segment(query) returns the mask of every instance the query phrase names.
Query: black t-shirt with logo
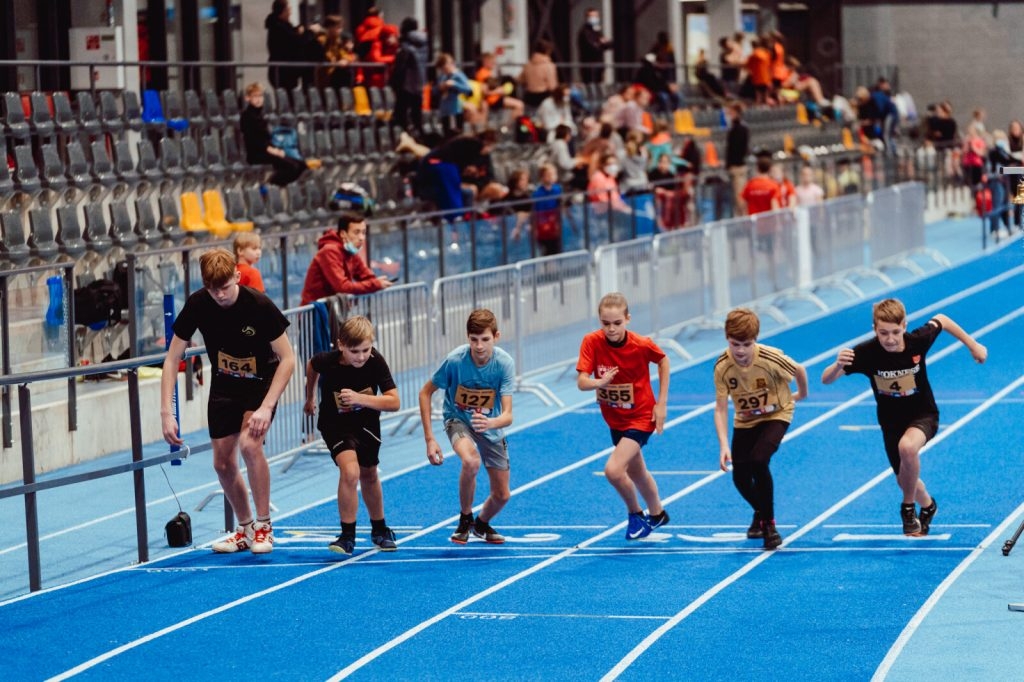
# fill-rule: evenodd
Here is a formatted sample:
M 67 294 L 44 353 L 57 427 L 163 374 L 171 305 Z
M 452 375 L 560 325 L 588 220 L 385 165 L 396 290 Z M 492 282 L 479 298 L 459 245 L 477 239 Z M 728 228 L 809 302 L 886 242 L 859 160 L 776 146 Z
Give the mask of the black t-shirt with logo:
M 359 406 L 343 407 L 337 394 L 343 389 L 374 395 L 395 389 L 396 385 L 386 361 L 375 347 L 366 363 L 358 368 L 340 363 L 341 351 L 336 350 L 315 354 L 310 360 L 312 368 L 320 374 L 320 402 L 317 429 L 341 429 L 347 432 L 366 428 L 379 435 L 379 411 Z
M 854 361 L 844 369 L 846 374 L 863 374 L 870 379 L 877 406 L 878 421 L 882 424 L 905 423 L 919 416 L 933 414 L 938 416 L 938 408 L 928 379 L 925 356 L 942 330 L 941 324 L 934 319 L 923 326 L 904 334 L 905 349 L 899 353 L 886 351 L 876 337 L 857 345 L 854 349 Z
M 211 392 L 237 394 L 267 387 L 279 364 L 279 359 L 272 350 L 271 343 L 283 334 L 290 323 L 273 302 L 263 294 L 245 286 L 240 286 L 237 301 L 229 308 L 222 308 L 204 287 L 190 295 L 173 325 L 174 335 L 188 341 L 198 328 L 202 336 L 213 371 Z

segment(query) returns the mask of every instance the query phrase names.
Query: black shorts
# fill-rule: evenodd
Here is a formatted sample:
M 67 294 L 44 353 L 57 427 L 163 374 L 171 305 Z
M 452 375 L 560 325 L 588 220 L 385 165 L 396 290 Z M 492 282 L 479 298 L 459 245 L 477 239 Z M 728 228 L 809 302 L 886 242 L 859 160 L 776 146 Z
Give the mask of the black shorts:
M 790 424 L 780 420 L 768 420 L 747 428 L 733 428 L 731 448 L 733 462 L 769 462 L 773 454 L 777 451 Z
M 906 422 L 881 424 L 885 449 L 891 467 L 898 476 L 900 468 L 899 442 L 907 430 L 912 427 L 916 428 L 925 434 L 926 442 L 931 440 L 937 432 L 939 424 L 938 414 L 925 414 Z
M 261 406 L 270 384 L 260 384 L 258 388 L 254 387 L 251 393 L 241 394 L 211 393 L 208 403 L 208 426 L 209 434 L 212 439 L 222 438 L 235 435 L 240 433 L 245 413 L 257 410 Z
M 630 429 L 623 431 L 611 429 L 611 436 L 613 445 L 617 445 L 622 438 L 628 438 L 637 442 L 641 448 L 645 446 L 653 432 L 647 432 L 634 429 Z
M 379 433 L 375 433 L 366 428 L 354 432 L 348 429 L 328 428 L 321 428 L 320 432 L 336 464 L 338 456 L 345 450 L 355 450 L 359 467 L 369 468 L 379 465 L 379 451 L 381 443 Z

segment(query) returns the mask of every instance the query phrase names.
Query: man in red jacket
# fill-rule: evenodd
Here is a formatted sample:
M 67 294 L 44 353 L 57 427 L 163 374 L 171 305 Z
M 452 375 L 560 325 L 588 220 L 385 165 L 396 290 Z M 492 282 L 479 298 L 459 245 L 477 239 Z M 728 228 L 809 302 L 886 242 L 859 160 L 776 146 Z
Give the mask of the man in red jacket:
M 376 276 L 359 255 L 366 239 L 367 224 L 365 218 L 357 213 L 345 212 L 339 218 L 337 229 L 325 231 L 318 241 L 318 250 L 307 271 L 300 304 L 305 305 L 315 300 L 339 293 L 362 294 L 371 293 L 391 286 L 391 281 L 385 276 Z

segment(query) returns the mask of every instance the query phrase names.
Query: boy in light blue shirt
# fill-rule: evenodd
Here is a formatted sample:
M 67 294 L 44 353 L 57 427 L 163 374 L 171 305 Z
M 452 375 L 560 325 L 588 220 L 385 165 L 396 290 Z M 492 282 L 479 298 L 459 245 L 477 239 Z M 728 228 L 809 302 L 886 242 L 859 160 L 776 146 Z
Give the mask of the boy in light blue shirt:
M 468 344 L 460 346 L 451 352 L 419 393 L 420 414 L 429 461 L 435 466 L 443 463 L 442 450 L 434 436 L 431 420 L 431 397 L 436 390 L 444 389 L 443 417 L 445 430 L 456 454 L 462 461 L 459 483 L 460 521 L 451 541 L 461 545 L 467 543 L 470 532 L 490 544 L 502 544 L 505 540 L 489 523 L 502 509 L 510 497 L 508 452 L 504 431 L 512 422 L 512 397 L 515 373 L 512 356 L 494 345 L 500 336 L 494 314 L 485 308 L 472 311 L 467 321 Z M 477 477 L 481 463 L 486 467 L 490 484 L 490 493 L 475 521 L 472 513 Z

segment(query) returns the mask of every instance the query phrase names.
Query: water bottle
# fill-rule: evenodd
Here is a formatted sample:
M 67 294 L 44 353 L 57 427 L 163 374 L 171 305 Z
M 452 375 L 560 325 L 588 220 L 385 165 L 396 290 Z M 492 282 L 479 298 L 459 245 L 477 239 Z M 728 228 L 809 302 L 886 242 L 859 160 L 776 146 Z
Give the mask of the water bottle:
M 46 351 L 60 351 L 62 344 L 62 332 L 64 321 L 64 306 L 63 277 L 59 275 L 54 275 L 46 279 L 49 301 L 44 320 L 44 334 Z

